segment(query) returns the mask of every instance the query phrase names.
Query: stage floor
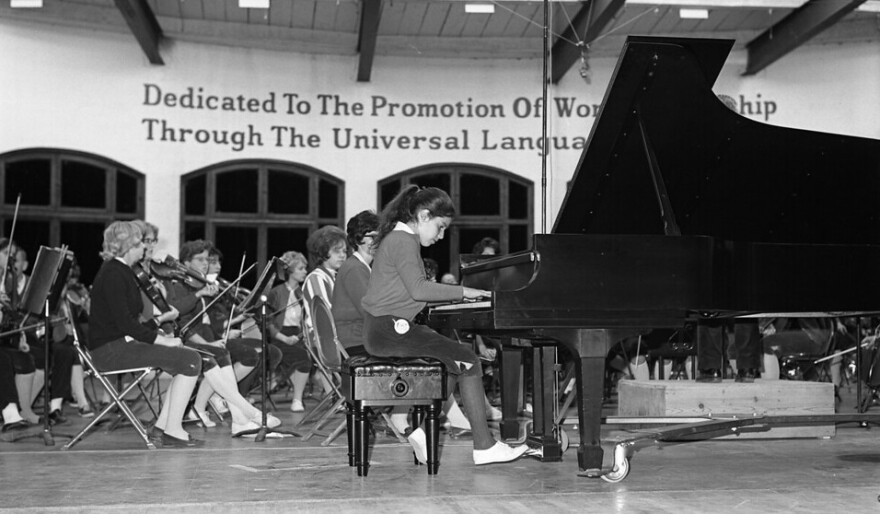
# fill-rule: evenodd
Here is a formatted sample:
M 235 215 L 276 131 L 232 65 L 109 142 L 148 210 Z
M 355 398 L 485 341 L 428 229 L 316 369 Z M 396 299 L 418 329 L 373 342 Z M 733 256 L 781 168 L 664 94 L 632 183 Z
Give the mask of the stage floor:
M 576 429 L 571 424 L 565 427 L 573 442 L 561 463 L 543 463 L 528 457 L 514 463 L 475 467 L 471 462 L 471 438 L 452 439 L 444 433 L 439 474 L 429 478 L 425 467 L 413 466 L 410 448 L 390 437 L 380 436 L 374 448 L 369 476 L 360 479 L 347 462 L 344 434 L 331 447 L 321 447 L 319 436 L 305 442 L 293 437 L 258 442 L 230 438 L 227 425 L 205 430 L 191 424 L 190 433 L 208 442 L 198 450 L 146 450 L 130 426 L 109 433 L 101 427 L 67 452 L 59 448 L 86 422 L 71 412 L 71 425 L 54 427 L 55 446 L 46 446 L 40 437 L 0 443 L 0 478 L 4 508 L 14 511 L 89 512 L 370 512 L 380 508 L 392 512 L 606 512 L 647 513 L 670 512 L 876 512 L 880 507 L 880 430 L 841 425 L 833 439 L 703 441 L 643 449 L 634 455 L 629 477 L 617 484 L 577 476 Z M 282 402 L 278 407 L 285 427 L 292 427 L 297 419 Z M 607 440 L 626 434 L 608 429 L 603 434 Z M 855 404 L 845 396 L 842 411 Z

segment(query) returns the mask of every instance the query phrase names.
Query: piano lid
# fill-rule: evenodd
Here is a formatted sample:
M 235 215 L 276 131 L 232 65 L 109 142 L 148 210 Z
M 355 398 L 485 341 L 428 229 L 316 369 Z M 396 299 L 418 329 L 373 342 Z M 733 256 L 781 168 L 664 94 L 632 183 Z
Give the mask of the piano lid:
M 642 37 L 628 37 L 553 230 L 556 234 L 630 234 L 705 235 L 731 240 L 777 243 L 880 243 L 880 141 L 768 125 L 747 119 L 727 108 L 711 89 L 734 42 L 725 40 Z

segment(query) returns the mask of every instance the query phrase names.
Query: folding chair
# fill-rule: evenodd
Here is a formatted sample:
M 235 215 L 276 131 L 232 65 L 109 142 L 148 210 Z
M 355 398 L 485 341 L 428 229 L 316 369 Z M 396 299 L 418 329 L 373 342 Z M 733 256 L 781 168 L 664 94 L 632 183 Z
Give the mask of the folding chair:
M 141 397 L 147 400 L 147 395 L 142 383 L 147 377 L 160 373 L 160 369 L 153 367 L 146 367 L 117 370 L 103 372 L 98 370 L 94 364 L 88 349 L 80 343 L 79 339 L 75 334 L 73 344 L 82 362 L 85 374 L 92 377 L 98 381 L 113 401 L 95 415 L 89 424 L 85 427 L 64 446 L 61 450 L 68 450 L 87 435 L 89 431 L 101 421 L 114 407 L 118 408 L 136 430 L 148 449 L 156 449 L 155 445 L 150 441 L 147 431 L 141 422 L 133 412 L 124 399 L 134 388 L 139 388 Z M 110 378 L 122 376 L 129 373 L 134 379 L 120 392 L 111 383 Z M 146 401 L 152 411 L 152 406 Z
M 319 431 L 344 404 L 344 399 L 339 388 L 339 375 L 342 360 L 348 357 L 347 353 L 338 340 L 332 316 L 329 309 L 323 299 L 317 297 L 313 299 L 310 311 L 312 318 L 313 332 L 307 329 L 303 330 L 305 346 L 318 371 L 331 386 L 331 391 L 322 398 L 317 406 L 313 409 L 297 424 L 296 428 L 312 425 L 302 436 L 303 440 L 308 440 L 315 434 L 324 435 Z M 344 420 L 342 425 L 328 435 L 322 445 L 327 447 L 344 427 Z

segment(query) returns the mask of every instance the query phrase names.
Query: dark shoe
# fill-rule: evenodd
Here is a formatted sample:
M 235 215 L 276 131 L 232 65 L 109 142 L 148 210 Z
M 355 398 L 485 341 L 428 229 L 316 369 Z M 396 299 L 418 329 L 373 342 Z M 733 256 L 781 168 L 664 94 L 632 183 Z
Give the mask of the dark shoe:
M 78 407 L 78 412 L 81 418 L 90 418 L 94 417 L 95 414 L 88 405 L 84 407 Z
M 60 409 L 57 409 L 50 412 L 49 416 L 49 420 L 51 425 L 61 425 L 69 423 L 68 419 L 65 417 Z
M 697 382 L 710 383 L 722 383 L 722 373 L 720 369 L 714 368 L 709 369 L 703 369 L 699 371 L 698 377 L 696 379 Z
M 187 439 L 180 439 L 169 435 L 163 432 L 161 439 L 161 448 L 189 448 L 200 447 L 204 445 L 204 440 L 193 439 L 190 435 Z
M 757 377 L 758 373 L 756 369 L 752 368 L 745 368 L 743 369 L 739 369 L 735 380 L 736 382 L 747 383 L 753 383 Z
M 148 430 L 148 439 L 158 448 L 162 448 L 162 439 L 164 432 L 160 429 L 154 426 Z
M 4 433 L 12 431 L 28 428 L 29 424 L 26 420 L 22 419 L 21 420 L 11 423 L 4 424 L 2 427 L 2 432 Z

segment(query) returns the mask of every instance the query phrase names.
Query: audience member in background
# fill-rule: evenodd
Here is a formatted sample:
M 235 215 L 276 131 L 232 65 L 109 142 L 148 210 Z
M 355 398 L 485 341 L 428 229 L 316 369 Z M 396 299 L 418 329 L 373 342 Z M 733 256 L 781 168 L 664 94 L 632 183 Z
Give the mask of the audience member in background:
M 485 237 L 474 245 L 472 253 L 476 255 L 490 256 L 493 255 L 499 255 L 501 252 L 500 244 L 497 240 L 491 237 Z
M 425 269 L 426 274 L 426 278 L 430 281 L 437 282 L 438 280 L 439 265 L 438 265 L 437 261 L 431 258 L 423 258 L 423 262 Z
M 440 283 L 450 285 L 457 285 L 458 283 L 456 276 L 449 272 L 443 274 L 440 280 Z

